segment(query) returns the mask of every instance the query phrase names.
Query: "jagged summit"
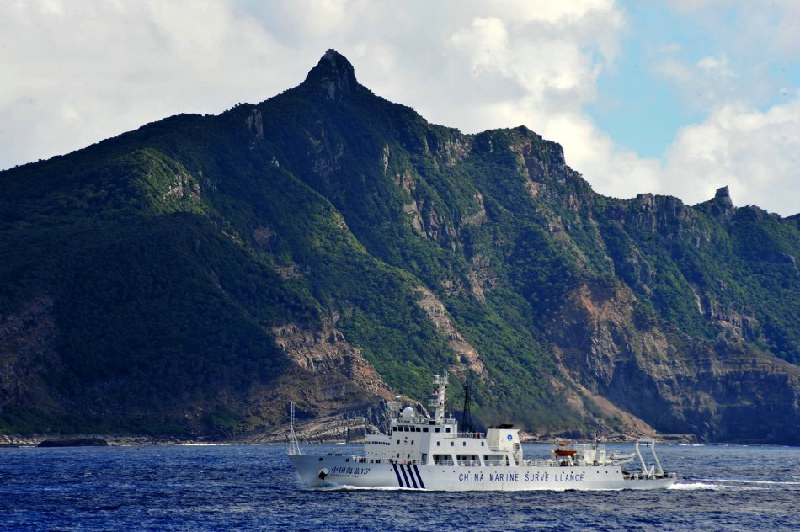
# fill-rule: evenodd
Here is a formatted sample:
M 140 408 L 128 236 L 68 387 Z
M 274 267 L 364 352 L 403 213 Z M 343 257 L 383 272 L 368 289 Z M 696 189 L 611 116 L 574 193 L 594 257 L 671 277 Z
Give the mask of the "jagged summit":
M 717 189 L 714 197 L 704 202 L 696 205 L 719 220 L 729 220 L 733 215 L 736 209 L 729 194 L 729 190 L 728 185 Z
M 352 92 L 358 91 L 361 87 L 356 80 L 354 68 L 348 59 L 333 49 L 328 49 L 317 64 L 307 75 L 304 85 L 317 86 L 322 89 L 326 96 L 330 99 L 337 99 Z
M 718 189 L 715 194 L 715 199 L 719 201 L 724 205 L 731 207 L 733 206 L 733 204 L 729 194 L 728 186 L 725 186 Z

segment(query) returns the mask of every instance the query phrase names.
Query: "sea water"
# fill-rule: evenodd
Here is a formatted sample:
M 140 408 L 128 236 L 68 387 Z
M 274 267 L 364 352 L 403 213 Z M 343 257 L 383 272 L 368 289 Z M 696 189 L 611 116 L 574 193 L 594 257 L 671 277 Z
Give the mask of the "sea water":
M 565 530 L 800 530 L 800 448 L 757 446 L 658 446 L 658 452 L 665 469 L 678 472 L 679 481 L 672 489 L 645 491 L 580 492 L 454 493 L 382 489 L 308 490 L 298 486 L 283 445 L 162 446 L 135 447 L 29 448 L 0 448 L 0 529 L 17 530 L 196 530 L 200 529 L 329 530 L 524 530 L 554 528 Z M 302 447 L 306 453 L 358 453 L 361 446 L 318 445 Z M 524 445 L 526 458 L 546 458 L 550 449 L 547 445 Z M 607 445 L 609 451 L 632 452 L 631 445 Z

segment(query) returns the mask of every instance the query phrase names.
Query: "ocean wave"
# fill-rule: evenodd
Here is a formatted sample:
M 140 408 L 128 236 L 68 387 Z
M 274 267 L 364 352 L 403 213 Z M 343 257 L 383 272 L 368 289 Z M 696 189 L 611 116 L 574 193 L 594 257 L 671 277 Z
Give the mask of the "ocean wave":
M 412 491 L 416 492 L 421 491 L 430 491 L 425 489 L 401 487 L 370 487 L 348 486 L 321 486 L 317 487 L 304 487 L 303 489 L 307 491 Z
M 730 483 L 753 484 L 780 485 L 800 485 L 800 481 L 782 481 L 762 480 L 740 479 L 697 479 L 701 481 L 713 482 Z
M 709 484 L 702 482 L 696 482 L 692 483 L 675 483 L 667 489 L 678 490 L 719 490 L 722 486 L 715 484 Z

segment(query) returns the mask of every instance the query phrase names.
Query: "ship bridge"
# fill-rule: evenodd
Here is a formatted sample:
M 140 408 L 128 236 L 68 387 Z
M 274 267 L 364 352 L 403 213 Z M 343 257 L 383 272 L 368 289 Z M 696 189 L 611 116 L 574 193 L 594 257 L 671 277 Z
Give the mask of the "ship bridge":
M 476 466 L 486 465 L 501 466 L 521 465 L 522 453 L 518 430 L 509 425 L 490 428 L 487 433 L 475 432 L 458 432 L 457 420 L 446 413 L 446 401 L 448 378 L 446 374 L 434 378 L 435 389 L 429 404 L 434 413 L 431 417 L 418 415 L 413 408 L 407 407 L 399 414 L 397 404 L 390 404 L 391 415 L 389 434 L 369 434 L 365 440 L 365 459 L 379 463 L 383 461 L 404 464 Z

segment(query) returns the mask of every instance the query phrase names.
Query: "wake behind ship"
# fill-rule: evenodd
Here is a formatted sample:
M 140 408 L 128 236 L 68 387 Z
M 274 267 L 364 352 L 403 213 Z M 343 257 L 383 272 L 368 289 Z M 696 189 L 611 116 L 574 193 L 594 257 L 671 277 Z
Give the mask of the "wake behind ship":
M 487 433 L 458 432 L 456 419 L 446 414 L 446 398 L 448 379 L 446 374 L 434 378 L 435 389 L 429 405 L 434 413 L 433 417 L 417 415 L 411 407 L 406 407 L 400 414 L 396 405 L 392 410 L 389 434 L 366 434 L 363 456 L 345 456 L 337 454 L 317 455 L 303 455 L 295 438 L 293 428 L 289 456 L 303 484 L 309 487 L 397 488 L 449 491 L 600 490 L 667 488 L 676 482 L 676 474 L 664 472 L 655 452 L 653 440 L 637 440 L 635 452 L 627 455 L 607 455 L 604 444 L 557 444 L 553 450 L 553 458 L 545 460 L 524 460 L 518 429 L 506 424 L 488 429 Z M 641 452 L 642 445 L 650 448 L 654 464 L 648 466 Z M 623 470 L 623 465 L 633 462 L 637 457 L 641 470 L 633 472 Z

